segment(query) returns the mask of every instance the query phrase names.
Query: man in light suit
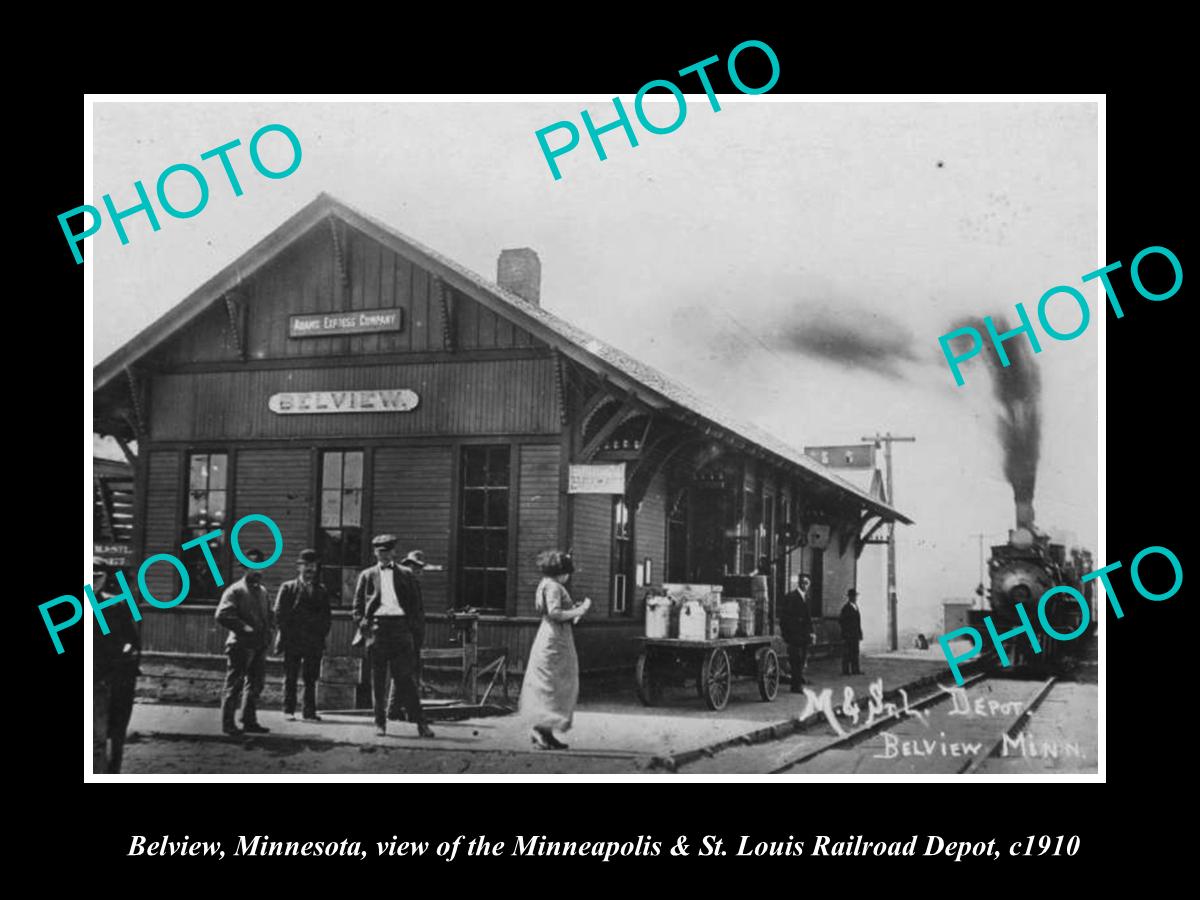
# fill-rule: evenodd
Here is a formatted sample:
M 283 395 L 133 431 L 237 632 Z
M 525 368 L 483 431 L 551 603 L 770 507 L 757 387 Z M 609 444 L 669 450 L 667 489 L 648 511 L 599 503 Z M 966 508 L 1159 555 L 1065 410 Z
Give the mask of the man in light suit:
M 391 685 L 407 711 L 409 721 L 417 724 L 420 737 L 433 737 L 434 733 L 425 722 L 416 681 L 416 673 L 424 630 L 424 613 L 420 589 L 412 572 L 394 564 L 394 553 L 397 537 L 383 533 L 372 540 L 378 564 L 360 572 L 355 591 L 354 618 L 365 638 L 372 674 L 372 693 L 377 736 L 386 734 L 389 673 Z
M 226 640 L 227 672 L 222 701 L 222 720 L 224 733 L 233 736 L 269 732 L 257 722 L 257 702 L 264 686 L 266 657 L 270 647 L 274 625 L 270 599 L 262 583 L 263 575 L 261 569 L 244 566 L 245 574 L 226 589 L 215 612 L 215 620 L 230 632 Z M 245 552 L 245 558 L 254 563 L 261 563 L 267 558 L 260 550 L 252 549 Z M 238 729 L 233 716 L 240 704 L 242 728 Z

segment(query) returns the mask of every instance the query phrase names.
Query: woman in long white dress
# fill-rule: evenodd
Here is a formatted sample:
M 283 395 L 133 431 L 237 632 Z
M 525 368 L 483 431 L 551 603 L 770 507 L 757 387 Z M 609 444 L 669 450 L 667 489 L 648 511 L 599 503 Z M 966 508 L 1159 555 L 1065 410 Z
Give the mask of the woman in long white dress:
M 540 749 L 566 749 L 567 745 L 554 737 L 553 730 L 565 732 L 571 728 L 579 689 L 579 670 L 572 626 L 590 609 L 591 600 L 586 598 L 576 605 L 565 587 L 574 569 L 571 557 L 559 551 L 546 551 L 538 556 L 538 563 L 544 576 L 536 589 L 535 608 L 543 617 L 530 651 L 520 697 L 520 715 L 530 723 L 533 743 Z

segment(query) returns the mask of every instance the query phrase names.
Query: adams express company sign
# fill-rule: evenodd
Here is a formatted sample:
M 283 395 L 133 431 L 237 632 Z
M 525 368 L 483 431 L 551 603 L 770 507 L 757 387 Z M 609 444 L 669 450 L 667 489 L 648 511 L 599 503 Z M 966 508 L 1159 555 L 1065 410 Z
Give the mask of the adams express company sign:
M 401 331 L 403 326 L 403 310 L 399 308 L 364 310 L 340 313 L 317 313 L 293 315 L 289 320 L 289 338 L 324 337 L 334 335 Z
M 345 390 L 278 393 L 270 396 L 268 403 L 269 409 L 276 414 L 358 413 L 407 412 L 416 408 L 419 402 L 418 394 L 409 389 L 380 389 L 375 390 Z

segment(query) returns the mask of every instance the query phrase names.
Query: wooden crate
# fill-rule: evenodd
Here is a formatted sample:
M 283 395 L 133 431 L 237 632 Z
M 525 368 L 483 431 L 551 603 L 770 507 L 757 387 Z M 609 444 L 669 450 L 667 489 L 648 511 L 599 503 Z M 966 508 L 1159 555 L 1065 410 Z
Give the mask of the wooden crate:
M 320 677 L 322 683 L 345 685 L 354 685 L 360 683 L 363 679 L 363 659 L 359 657 L 331 656 L 323 656 Z
M 335 683 L 322 680 L 318 685 L 317 698 L 318 708 L 325 710 L 348 710 L 358 708 L 357 694 L 358 688 L 357 684 Z

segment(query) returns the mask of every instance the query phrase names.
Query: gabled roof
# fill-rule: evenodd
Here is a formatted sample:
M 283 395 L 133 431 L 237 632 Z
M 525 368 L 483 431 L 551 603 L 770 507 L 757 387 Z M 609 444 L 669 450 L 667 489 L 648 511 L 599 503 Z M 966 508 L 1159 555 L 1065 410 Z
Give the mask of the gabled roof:
M 569 358 L 595 372 L 654 408 L 678 407 L 708 425 L 751 443 L 778 461 L 848 493 L 876 514 L 910 524 L 908 517 L 831 472 L 825 466 L 755 426 L 735 420 L 727 412 L 650 367 L 438 253 L 323 192 L 282 225 L 125 344 L 94 367 L 94 391 L 98 391 L 144 355 L 155 349 L 328 216 L 334 216 L 390 249 L 432 272 L 451 286 L 493 312 L 519 325 Z

